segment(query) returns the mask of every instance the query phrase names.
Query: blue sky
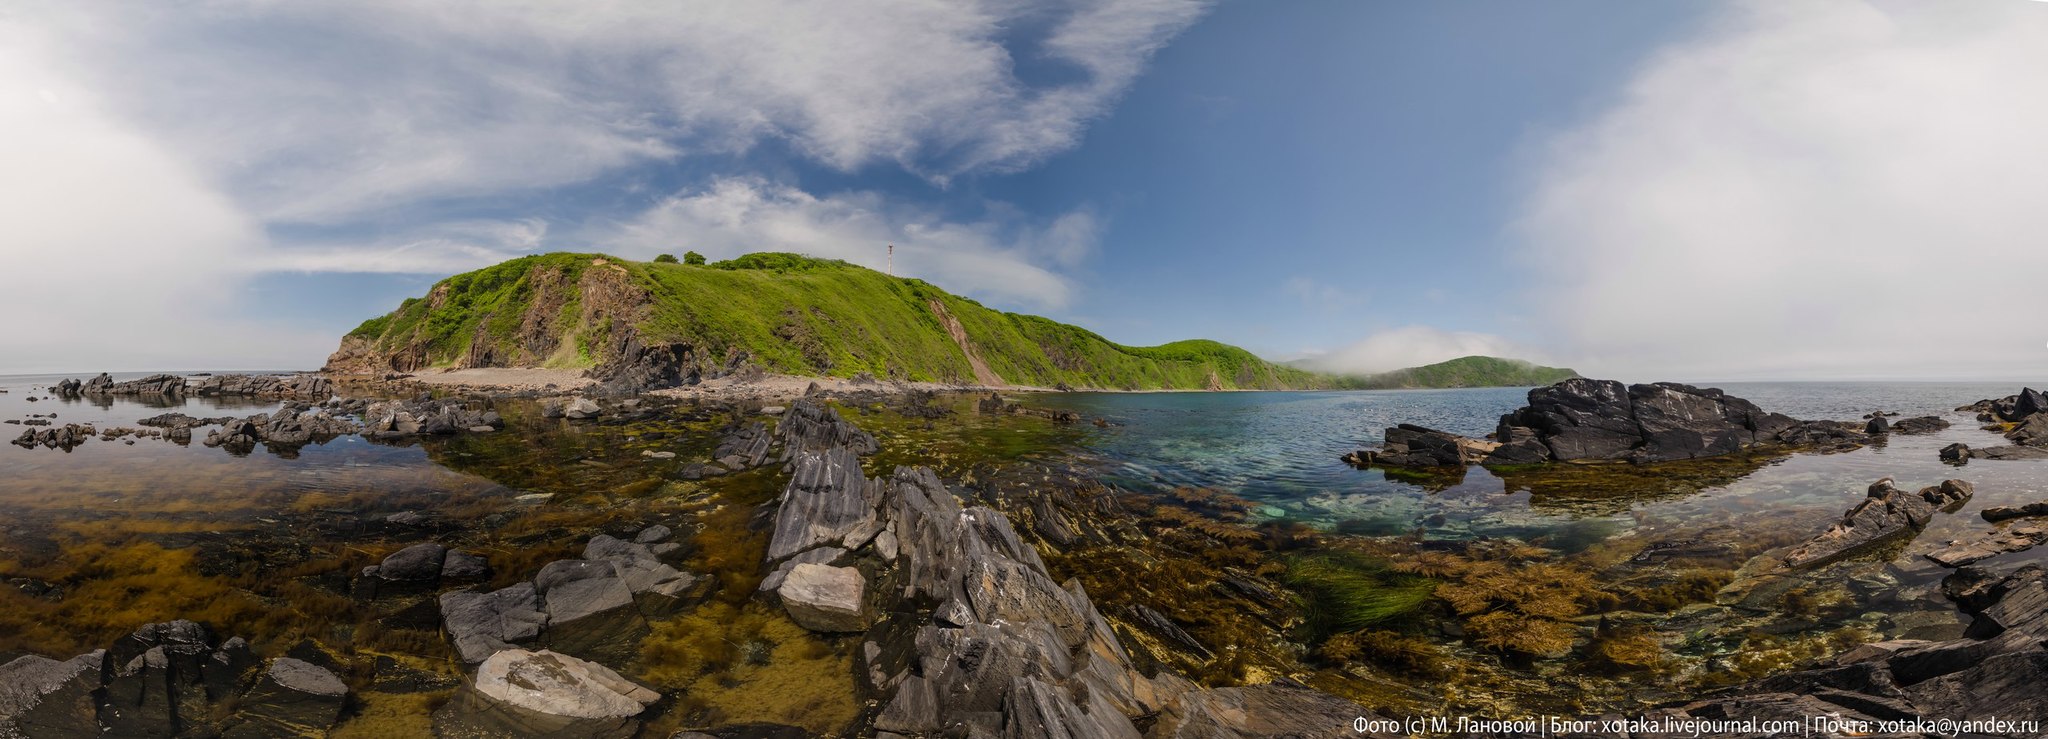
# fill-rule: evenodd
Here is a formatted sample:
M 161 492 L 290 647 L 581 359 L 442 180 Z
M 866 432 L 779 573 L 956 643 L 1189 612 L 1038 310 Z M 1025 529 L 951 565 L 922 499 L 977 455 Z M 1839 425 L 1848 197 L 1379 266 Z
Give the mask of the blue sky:
M 0 329 L 0 371 L 317 365 L 341 333 L 451 273 L 537 250 L 599 250 L 635 258 L 692 248 L 716 258 L 780 248 L 881 266 L 883 243 L 899 243 L 898 268 L 995 306 L 1070 320 L 1134 345 L 1205 336 L 1335 369 L 1376 371 L 1479 352 L 1520 356 L 1623 379 L 2009 378 L 2039 371 L 2046 337 L 1999 330 L 1999 318 L 2040 298 L 1944 302 L 1941 311 L 1885 298 L 1956 264 L 2039 272 L 2041 211 L 2010 185 L 2047 175 L 2048 94 L 2023 73 L 2048 61 L 2048 3 L 2004 2 L 1938 7 L 1875 2 L 1225 2 L 1102 0 L 1050 3 L 488 3 L 62 3 L 0 1 L 0 154 L 30 165 L 1 172 L 0 255 L 20 268 L 0 301 L 47 318 Z

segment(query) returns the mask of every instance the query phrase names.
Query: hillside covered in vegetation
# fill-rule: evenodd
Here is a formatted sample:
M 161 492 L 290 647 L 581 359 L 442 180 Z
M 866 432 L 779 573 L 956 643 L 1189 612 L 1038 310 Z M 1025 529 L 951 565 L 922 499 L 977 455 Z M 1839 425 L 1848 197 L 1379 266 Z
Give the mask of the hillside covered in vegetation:
M 1367 376 L 1344 378 L 1343 386 L 1365 389 L 1500 387 L 1533 387 L 1550 385 L 1580 375 L 1571 369 L 1540 366 L 1523 360 L 1483 356 L 1468 356 L 1428 365 L 1408 368 Z
M 331 372 L 407 372 L 436 367 L 598 367 L 634 345 L 686 345 L 695 362 L 709 371 L 749 363 L 767 371 L 788 374 L 851 377 L 866 373 L 878 378 L 986 385 L 1127 389 L 1305 389 L 1337 386 L 1336 378 L 1267 362 L 1240 348 L 1201 339 L 1147 347 L 1123 346 L 1081 328 L 1040 317 L 993 310 L 917 279 L 895 277 L 847 263 L 783 253 L 756 253 L 717 263 L 639 262 L 596 254 L 552 253 L 519 258 L 440 281 L 424 297 L 408 299 L 392 313 L 366 321 L 346 336 L 327 366 Z

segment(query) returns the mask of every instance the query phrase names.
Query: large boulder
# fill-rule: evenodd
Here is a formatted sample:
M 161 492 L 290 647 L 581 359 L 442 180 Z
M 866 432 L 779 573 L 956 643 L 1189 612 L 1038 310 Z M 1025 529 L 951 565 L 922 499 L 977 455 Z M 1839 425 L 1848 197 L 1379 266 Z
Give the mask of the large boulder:
M 481 663 L 495 653 L 538 639 L 547 622 L 547 615 L 540 610 L 538 593 L 531 582 L 524 582 L 489 593 L 453 591 L 442 594 L 439 599 L 444 628 L 462 661 L 471 664 Z
M 1613 381 L 1576 378 L 1529 391 L 1529 405 L 1502 417 L 1494 436 L 1502 446 L 1484 461 L 1494 464 L 1524 464 L 1541 461 L 1612 461 L 1655 462 L 1726 455 L 1763 445 L 1798 443 L 1785 436 L 1801 423 L 1785 415 L 1766 412 L 1751 402 L 1716 389 L 1672 383 L 1627 385 Z
M 624 738 L 638 735 L 640 724 L 637 717 L 660 698 L 655 692 L 626 679 L 604 665 L 553 652 L 515 649 L 496 653 L 479 667 L 474 682 L 434 715 L 436 736 L 456 738 L 517 736 L 573 738 Z
M 791 569 L 776 591 L 790 618 L 809 630 L 821 632 L 858 632 L 868 629 L 869 621 L 864 604 L 866 589 L 865 578 L 857 569 L 802 562 Z
M 388 556 L 378 564 L 367 566 L 361 571 L 357 586 L 359 595 L 372 598 L 400 594 L 431 592 L 446 584 L 480 581 L 489 577 L 490 571 L 486 562 L 481 556 L 459 550 L 454 550 L 435 542 L 424 542 L 406 547 Z
M 638 642 L 649 632 L 649 626 L 638 607 L 633 591 L 612 562 L 600 560 L 560 560 L 544 566 L 533 580 L 549 622 L 542 641 L 552 650 L 596 660 L 621 662 L 635 655 Z

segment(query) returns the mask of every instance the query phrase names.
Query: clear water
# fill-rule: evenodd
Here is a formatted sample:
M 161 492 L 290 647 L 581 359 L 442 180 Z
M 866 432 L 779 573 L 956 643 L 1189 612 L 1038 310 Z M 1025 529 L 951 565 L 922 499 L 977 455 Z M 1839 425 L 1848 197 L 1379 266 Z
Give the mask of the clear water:
M 1281 393 L 1058 394 L 1032 397 L 1031 402 L 1110 421 L 1082 442 L 1105 476 L 1130 489 L 1153 490 L 1178 486 L 1211 487 L 1238 493 L 1261 504 L 1265 516 L 1303 521 L 1326 529 L 1371 534 L 1420 534 L 1429 539 L 1516 537 L 1570 553 L 1621 535 L 1665 542 L 1768 534 L 1795 540 L 1822 531 L 1862 498 L 1868 485 L 1884 476 L 1911 490 L 1955 477 L 1973 482 L 1977 494 L 1962 510 L 1938 517 L 1922 535 L 1887 560 L 1850 566 L 1884 584 L 1866 605 L 1874 610 L 1952 613 L 1933 586 L 1944 572 L 1918 555 L 1990 527 L 1976 515 L 1984 507 L 2048 500 L 2048 461 L 1975 461 L 1959 469 L 1939 462 L 1938 449 L 1952 442 L 1989 447 L 2007 442 L 1955 407 L 2019 390 L 2012 384 L 1892 383 L 1740 383 L 1721 386 L 1729 392 L 1799 418 L 1851 420 L 1876 410 L 1945 417 L 1954 425 L 1936 434 L 1892 437 L 1884 443 L 1837 454 L 1794 454 L 1717 467 L 1697 474 L 1633 474 L 1637 470 L 1564 470 L 1557 476 L 1498 476 L 1478 467 L 1444 479 L 1394 480 L 1379 470 L 1357 470 L 1339 460 L 1347 451 L 1378 444 L 1384 428 L 1404 421 L 1472 436 L 1491 432 L 1500 416 L 1526 403 L 1526 389 L 1483 389 Z M 1991 561 L 1998 566 L 2045 558 L 2037 550 Z M 1846 576 L 1833 567 L 1811 576 Z

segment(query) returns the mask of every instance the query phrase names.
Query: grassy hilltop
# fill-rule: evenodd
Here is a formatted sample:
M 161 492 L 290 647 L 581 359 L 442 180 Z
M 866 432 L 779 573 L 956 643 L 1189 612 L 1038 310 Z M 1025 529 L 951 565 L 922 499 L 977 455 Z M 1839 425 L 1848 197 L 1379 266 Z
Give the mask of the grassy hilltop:
M 1304 389 L 1343 386 L 1337 378 L 1270 363 L 1242 349 L 1208 340 L 1180 341 L 1153 347 L 1123 346 L 1082 328 L 1035 316 L 996 311 L 917 279 L 895 277 L 844 262 L 782 253 L 757 253 L 707 265 L 631 261 L 598 254 L 555 253 L 524 257 L 446 279 L 387 315 L 366 321 L 346 336 L 329 366 L 336 371 L 412 370 L 433 367 L 526 366 L 585 368 L 601 363 L 626 331 L 646 343 L 687 342 L 708 365 L 742 350 L 769 372 L 849 377 L 860 373 L 916 381 L 1116 389 Z
M 1540 366 L 1522 360 L 1483 356 L 1468 356 L 1434 364 L 1397 370 L 1368 376 L 1345 378 L 1344 386 L 1366 389 L 1496 387 L 1532 387 L 1545 386 L 1580 375 L 1571 369 Z

